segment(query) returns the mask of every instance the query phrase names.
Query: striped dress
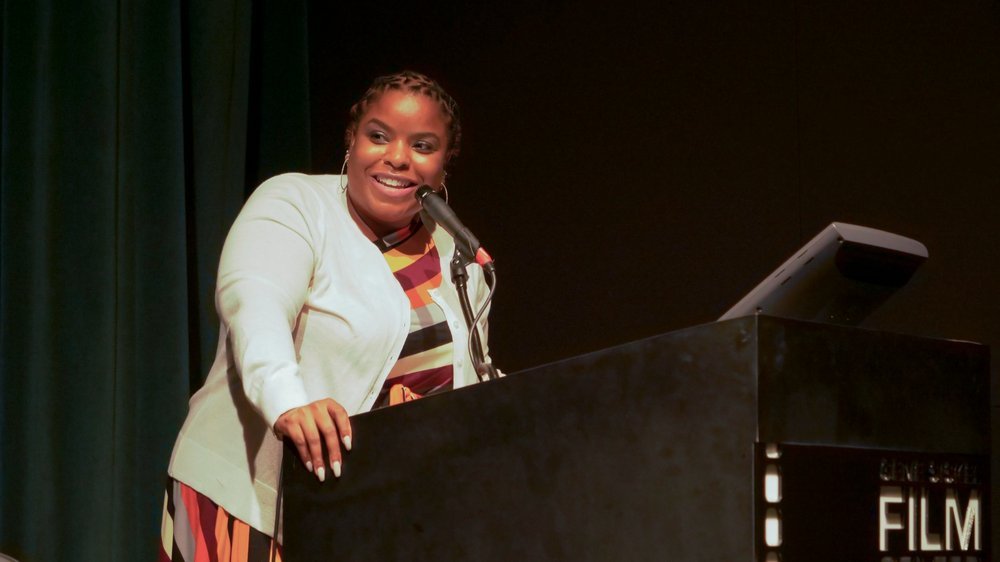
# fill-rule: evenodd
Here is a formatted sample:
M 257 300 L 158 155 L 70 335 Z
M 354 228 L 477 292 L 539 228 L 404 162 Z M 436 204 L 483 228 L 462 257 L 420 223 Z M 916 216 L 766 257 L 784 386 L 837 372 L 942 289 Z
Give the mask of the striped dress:
M 158 561 L 209 562 L 281 562 L 281 548 L 277 544 L 274 558 L 270 557 L 272 545 L 271 537 L 251 527 L 241 520 L 232 516 L 210 499 L 183 483 L 169 478 L 165 495 Z
M 376 241 L 391 270 L 410 301 L 411 311 L 410 331 L 395 365 L 390 372 L 375 404 L 376 408 L 390 405 L 451 389 L 453 381 L 453 343 L 443 310 L 431 298 L 430 291 L 440 286 L 442 274 L 439 255 L 428 230 L 422 227 L 418 216 L 411 225 Z
M 429 233 L 417 216 L 409 226 L 375 241 L 410 302 L 411 310 L 410 330 L 398 360 L 391 370 L 375 404 L 375 408 L 394 405 L 453 388 L 452 356 L 454 351 L 451 336 L 442 309 L 433 302 L 429 291 L 441 285 L 440 257 Z M 275 544 L 275 557 L 271 558 L 272 540 L 270 536 L 255 529 L 230 514 L 211 500 L 183 483 L 169 478 L 164 501 L 158 562 L 281 562 L 281 546 Z

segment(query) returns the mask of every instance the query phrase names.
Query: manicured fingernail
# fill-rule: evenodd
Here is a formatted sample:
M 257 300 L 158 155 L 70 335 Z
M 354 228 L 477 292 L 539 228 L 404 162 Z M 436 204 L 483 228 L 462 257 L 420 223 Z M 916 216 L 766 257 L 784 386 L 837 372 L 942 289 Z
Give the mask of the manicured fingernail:
M 339 478 L 341 475 L 341 462 L 339 461 L 335 461 L 332 466 L 333 472 L 335 476 L 335 477 Z
M 309 472 L 313 472 L 313 464 L 310 462 L 312 461 L 307 461 L 305 466 Z
M 316 470 L 316 474 L 320 482 L 324 482 L 325 480 L 325 468 L 321 466 L 321 467 L 317 468 Z
M 342 440 L 346 449 L 346 450 L 351 451 L 352 441 L 350 434 L 345 436 L 343 436 Z

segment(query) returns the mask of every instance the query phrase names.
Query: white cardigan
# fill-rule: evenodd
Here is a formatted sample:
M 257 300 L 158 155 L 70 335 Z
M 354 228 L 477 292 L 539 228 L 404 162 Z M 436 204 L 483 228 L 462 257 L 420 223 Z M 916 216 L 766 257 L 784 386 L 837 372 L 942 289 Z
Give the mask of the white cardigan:
M 278 417 L 288 410 L 328 396 L 341 403 L 350 415 L 370 410 L 409 332 L 410 304 L 378 248 L 362 233 L 349 214 L 339 177 L 284 174 L 266 181 L 251 195 L 228 235 L 220 260 L 216 301 L 222 324 L 216 358 L 203 387 L 191 398 L 189 413 L 174 447 L 168 474 L 212 499 L 231 514 L 270 536 L 272 531 L 281 445 L 271 430 Z M 467 352 L 468 335 L 448 266 L 455 244 L 449 235 L 426 220 L 441 258 L 442 284 L 430 294 L 445 313 L 454 343 L 454 387 L 459 388 L 479 381 Z M 477 309 L 487 294 L 480 267 L 469 267 L 472 306 Z

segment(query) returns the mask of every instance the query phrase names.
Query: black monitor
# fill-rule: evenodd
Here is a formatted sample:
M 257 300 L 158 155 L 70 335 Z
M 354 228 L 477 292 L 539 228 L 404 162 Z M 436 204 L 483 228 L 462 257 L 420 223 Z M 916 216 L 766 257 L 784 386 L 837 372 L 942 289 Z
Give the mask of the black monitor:
M 928 256 L 927 248 L 918 241 L 872 228 L 836 222 L 828 226 L 787 260 L 723 315 L 720 320 L 756 314 L 762 314 L 835 324 L 858 325 L 892 294 L 906 283 Z

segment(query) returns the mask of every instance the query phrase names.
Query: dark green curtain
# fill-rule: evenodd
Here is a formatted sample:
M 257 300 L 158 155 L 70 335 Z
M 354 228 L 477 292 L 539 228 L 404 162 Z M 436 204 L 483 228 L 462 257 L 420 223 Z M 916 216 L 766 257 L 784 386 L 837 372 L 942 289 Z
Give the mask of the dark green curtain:
M 264 176 L 287 169 L 302 169 L 309 161 L 305 5 L 231 0 L 187 2 L 7 0 L 2 9 L 2 149 L 0 153 L 0 521 L 0 551 L 26 561 L 155 559 L 166 465 L 191 392 L 199 385 L 214 353 L 217 328 L 212 294 L 218 256 L 226 231 L 248 192 Z

